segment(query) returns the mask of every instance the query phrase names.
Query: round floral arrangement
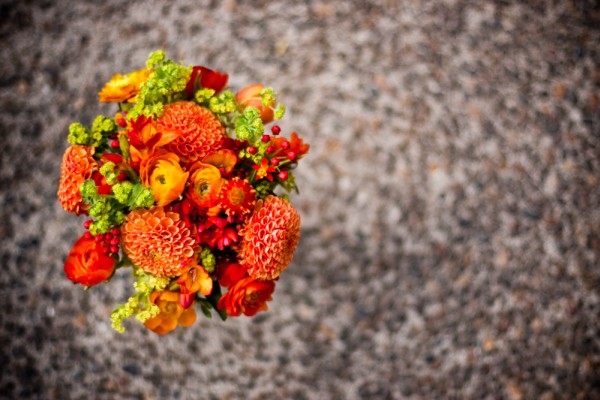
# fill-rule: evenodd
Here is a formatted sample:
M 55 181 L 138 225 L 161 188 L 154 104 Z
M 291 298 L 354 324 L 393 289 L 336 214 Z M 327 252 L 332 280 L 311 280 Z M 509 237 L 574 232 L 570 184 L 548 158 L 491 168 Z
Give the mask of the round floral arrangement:
M 200 66 L 186 66 L 168 59 L 162 50 L 150 54 L 145 68 L 124 75 L 115 74 L 99 93 L 100 102 L 118 103 L 118 112 L 113 116 L 98 116 L 90 128 L 76 122 L 70 125 L 68 139 L 70 145 L 64 155 L 58 194 L 59 202 L 67 212 L 88 216 L 83 225 L 86 231 L 75 243 L 66 259 L 64 270 L 70 280 L 87 288 L 110 280 L 119 268 L 131 268 L 133 279 L 133 295 L 113 311 L 111 318 L 113 328 L 122 333 L 124 319 L 134 316 L 149 329 L 159 334 L 169 333 L 179 325 L 187 327 L 196 321 L 196 307 L 209 318 L 214 311 L 224 320 L 228 316 L 253 315 L 266 309 L 275 289 L 275 283 L 291 261 L 300 237 L 300 216 L 289 201 L 287 192 L 297 191 L 293 170 L 310 147 L 293 131 L 286 139 L 279 125 L 273 122 L 282 118 L 285 110 L 272 88 L 254 84 L 235 93 L 227 90 L 228 75 Z

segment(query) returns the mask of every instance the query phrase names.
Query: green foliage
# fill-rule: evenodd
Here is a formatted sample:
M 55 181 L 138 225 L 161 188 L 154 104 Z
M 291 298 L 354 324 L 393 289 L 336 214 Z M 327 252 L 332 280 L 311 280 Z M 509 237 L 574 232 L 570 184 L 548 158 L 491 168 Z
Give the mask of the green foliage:
M 216 264 L 216 260 L 215 256 L 211 253 L 208 247 L 206 247 L 201 250 L 200 256 L 201 264 L 204 268 L 209 274 L 213 272 L 215 268 Z
M 215 92 L 215 90 L 213 89 L 208 88 L 204 88 L 197 90 L 195 94 L 195 101 L 202 105 L 208 105 L 210 99 L 214 96 Z
M 147 66 L 154 70 L 151 74 L 146 82 L 141 86 L 140 91 L 137 96 L 135 106 L 128 112 L 128 118 L 134 120 L 143 115 L 150 117 L 158 117 L 162 115 L 165 104 L 184 99 L 183 92 L 191 76 L 192 68 L 181 65 L 176 63 L 171 60 L 165 59 L 165 55 L 163 51 L 158 51 L 150 54 L 147 62 Z
M 237 119 L 235 123 L 235 129 L 236 137 L 241 140 L 247 140 L 249 143 L 254 144 L 259 141 L 264 131 L 264 125 L 260 116 L 259 110 L 255 107 L 250 106 L 245 109 L 242 114 Z
M 155 317 L 160 313 L 160 309 L 154 304 L 150 303 L 150 295 L 155 291 L 163 291 L 169 285 L 169 279 L 148 274 L 139 269 L 134 267 L 132 272 L 135 280 L 133 284 L 135 294 L 131 296 L 125 304 L 118 305 L 111 315 L 112 327 L 118 332 L 123 333 L 126 329 L 121 325 L 124 320 L 136 314 L 136 319 L 142 322 L 144 322 L 151 318 Z
M 229 91 L 223 91 L 216 96 L 209 99 L 209 108 L 213 113 L 218 114 L 225 114 L 234 112 L 237 108 L 237 104 L 236 102 L 235 95 Z

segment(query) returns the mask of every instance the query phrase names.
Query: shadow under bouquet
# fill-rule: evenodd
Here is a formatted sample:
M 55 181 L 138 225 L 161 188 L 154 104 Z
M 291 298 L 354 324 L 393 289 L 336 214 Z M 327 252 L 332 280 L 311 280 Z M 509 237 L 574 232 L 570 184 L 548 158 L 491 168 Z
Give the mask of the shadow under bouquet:
M 133 279 L 133 295 L 113 311 L 111 318 L 113 328 L 122 333 L 124 319 L 134 316 L 149 329 L 159 334 L 166 334 L 179 326 L 190 326 L 195 322 L 197 308 L 209 318 L 215 311 L 223 320 L 228 316 L 253 315 L 266 309 L 275 289 L 275 282 L 291 261 L 300 237 L 300 218 L 285 193 L 297 190 L 293 170 L 310 147 L 293 131 L 286 139 L 278 125 L 265 126 L 282 118 L 285 108 L 279 103 L 272 88 L 254 84 L 234 93 L 226 89 L 229 75 L 200 66 L 185 66 L 168 59 L 162 50 L 150 54 L 145 68 L 123 75 L 117 74 L 99 91 L 100 102 L 118 103 L 118 112 L 113 116 L 98 116 L 89 128 L 77 122 L 70 125 L 68 139 L 70 144 L 63 157 L 58 199 L 65 211 L 91 217 L 82 224 L 86 230 L 73 246 L 65 262 L 64 271 L 69 279 L 88 288 L 111 279 L 117 269 L 131 268 Z

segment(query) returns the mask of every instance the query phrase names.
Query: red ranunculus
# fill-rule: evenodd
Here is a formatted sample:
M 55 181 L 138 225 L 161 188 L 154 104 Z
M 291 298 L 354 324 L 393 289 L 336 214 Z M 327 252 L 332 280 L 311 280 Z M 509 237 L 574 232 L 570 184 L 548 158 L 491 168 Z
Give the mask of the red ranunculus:
M 185 91 L 189 98 L 193 98 L 195 90 L 197 89 L 197 85 L 204 88 L 213 89 L 217 93 L 224 89 L 228 80 L 228 75 L 220 72 L 212 70 L 202 66 L 193 66 L 192 73 L 186 87 Z M 198 76 L 200 73 L 199 82 L 197 82 Z
M 73 246 L 65 262 L 64 270 L 68 278 L 75 283 L 79 283 L 85 286 L 93 286 L 111 277 L 114 271 L 116 262 L 115 258 L 105 254 L 101 245 L 95 241 L 93 237 L 89 238 L 82 236 Z
M 224 309 L 229 316 L 240 316 L 242 313 L 247 316 L 253 316 L 260 311 L 265 311 L 268 309 L 267 302 L 271 300 L 276 284 L 272 281 L 258 281 L 248 277 L 240 280 L 223 296 L 219 300 L 217 308 L 222 310 Z

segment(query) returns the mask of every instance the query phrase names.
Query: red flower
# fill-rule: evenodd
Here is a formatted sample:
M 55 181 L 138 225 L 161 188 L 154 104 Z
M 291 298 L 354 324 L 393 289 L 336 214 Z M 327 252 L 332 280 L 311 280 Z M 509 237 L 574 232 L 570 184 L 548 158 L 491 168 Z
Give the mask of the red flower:
M 73 246 L 65 262 L 64 270 L 68 278 L 75 283 L 79 283 L 85 286 L 93 286 L 111 277 L 114 271 L 116 260 L 112 257 L 105 254 L 101 244 L 95 241 L 93 237 L 87 238 L 83 235 Z
M 247 269 L 239 263 L 235 262 L 230 262 L 219 266 L 217 271 L 218 281 L 221 286 L 226 287 L 231 287 L 247 275 Z
M 281 155 L 285 155 L 291 152 L 295 153 L 295 160 L 301 157 L 309 151 L 310 145 L 308 144 L 304 144 L 303 140 L 300 138 L 296 132 L 291 132 L 289 143 L 285 138 L 281 137 L 272 138 L 274 145 L 275 152 L 281 151 Z M 284 145 L 283 144 L 284 142 L 288 142 L 288 145 Z M 283 148 L 287 146 L 286 150 Z
M 276 171 L 274 167 L 270 164 L 268 159 L 267 158 L 263 158 L 261 164 L 259 165 L 254 165 L 251 167 L 257 171 L 256 176 L 258 180 L 259 180 L 266 177 L 271 183 L 273 180 L 273 176 L 270 174 Z
M 242 313 L 247 316 L 252 316 L 261 311 L 268 310 L 267 301 L 271 301 L 275 286 L 274 281 L 257 281 L 250 277 L 248 277 L 239 281 L 223 296 L 219 300 L 217 308 L 222 310 L 224 309 L 229 316 L 240 316 Z
M 228 79 L 228 75 L 220 72 L 212 70 L 202 66 L 193 66 L 192 73 L 188 82 L 185 90 L 188 97 L 193 98 L 198 83 L 201 87 L 215 90 L 215 94 L 219 92 L 226 86 Z M 196 82 L 199 74 L 199 78 L 200 82 Z

